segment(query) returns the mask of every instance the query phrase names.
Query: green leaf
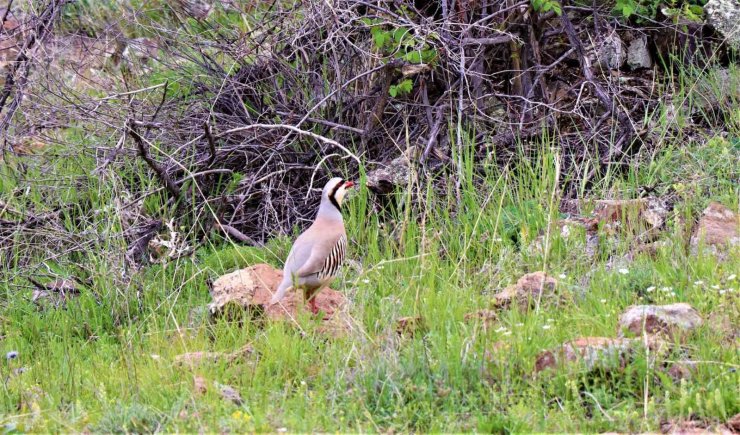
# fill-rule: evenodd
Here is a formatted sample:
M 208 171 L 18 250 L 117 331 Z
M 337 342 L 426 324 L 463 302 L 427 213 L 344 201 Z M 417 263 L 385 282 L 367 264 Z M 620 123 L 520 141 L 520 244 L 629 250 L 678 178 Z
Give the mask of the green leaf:
M 390 96 L 395 98 L 397 96 L 398 92 L 398 87 L 394 85 L 392 85 L 391 87 L 390 85 L 389 92 Z
M 376 27 L 371 30 L 373 41 L 375 45 L 378 49 L 382 49 L 385 45 L 385 44 L 390 38 L 389 32 L 388 32 Z
M 421 52 L 417 51 L 412 51 L 407 53 L 403 56 L 404 60 L 405 60 L 411 63 L 421 63 L 422 61 L 423 55 Z
M 403 93 L 409 93 L 413 88 L 413 81 L 410 79 L 406 79 L 399 83 L 398 87 L 402 92 Z
M 408 33 L 408 30 L 402 27 L 398 27 L 400 28 L 396 28 L 393 32 L 393 39 L 398 43 L 402 42 Z

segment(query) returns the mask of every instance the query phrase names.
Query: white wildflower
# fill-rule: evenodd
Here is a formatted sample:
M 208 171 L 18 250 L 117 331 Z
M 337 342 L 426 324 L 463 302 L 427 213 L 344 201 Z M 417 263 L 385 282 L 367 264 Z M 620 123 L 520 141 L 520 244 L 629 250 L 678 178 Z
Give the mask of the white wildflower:
M 619 273 L 625 275 L 629 274 L 629 270 L 625 268 L 622 268 L 618 270 Z

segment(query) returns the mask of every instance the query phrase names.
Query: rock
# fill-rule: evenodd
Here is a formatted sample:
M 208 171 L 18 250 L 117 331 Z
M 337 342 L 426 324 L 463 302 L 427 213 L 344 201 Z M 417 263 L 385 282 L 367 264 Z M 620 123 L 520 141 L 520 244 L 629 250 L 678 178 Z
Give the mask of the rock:
M 630 307 L 620 316 L 619 323 L 619 332 L 620 336 L 624 334 L 625 330 L 630 332 L 635 335 L 640 336 L 645 332 L 647 334 L 653 334 L 666 333 L 671 336 L 681 333 L 686 333 L 692 331 L 702 324 L 702 320 L 698 312 L 691 305 L 684 303 L 677 303 L 668 305 L 643 305 Z
M 410 158 L 415 151 L 415 147 L 411 147 L 406 153 L 394 159 L 384 167 L 367 172 L 366 186 L 372 191 L 377 194 L 387 194 L 393 192 L 397 187 L 405 186 L 409 183 L 411 171 L 410 166 Z
M 396 331 L 398 335 L 402 335 L 413 336 L 418 332 L 422 332 L 426 329 L 425 325 L 424 320 L 421 316 L 411 316 L 407 317 L 403 317 L 398 319 L 396 323 Z
M 554 292 L 557 282 L 554 278 L 547 275 L 543 272 L 535 272 L 524 275 L 520 278 L 515 285 L 509 286 L 494 296 L 494 305 L 497 307 L 505 307 L 516 302 L 524 309 L 533 303 L 540 299 L 548 298 L 554 295 Z
M 740 433 L 740 412 L 732 417 L 727 421 L 725 425 L 731 432 L 736 433 Z
M 465 314 L 464 319 L 467 322 L 480 322 L 485 330 L 493 323 L 498 319 L 498 315 L 496 311 L 492 310 L 481 310 Z
M 647 206 L 647 200 L 642 198 L 640 199 L 613 200 L 596 200 L 595 205 L 594 212 L 597 218 L 606 223 L 636 220 Z
M 420 63 L 418 64 L 404 64 L 401 70 L 403 77 L 409 77 L 413 76 L 430 71 L 432 68 L 428 64 Z
M 176 356 L 174 361 L 176 365 L 184 366 L 187 365 L 191 366 L 209 362 L 214 363 L 225 360 L 228 362 L 234 361 L 253 353 L 254 349 L 248 345 L 232 353 L 216 352 L 208 352 L 200 351 L 187 353 Z
M 256 318 L 265 315 L 268 319 L 281 320 L 295 319 L 299 311 L 305 309 L 302 291 L 290 291 L 280 303 L 269 306 L 269 301 L 282 279 L 282 271 L 278 270 L 267 264 L 259 264 L 221 276 L 212 283 L 211 290 L 212 302 L 209 306 L 210 313 L 216 316 L 224 314 L 227 309 L 227 305 L 232 305 L 252 313 Z M 329 288 L 325 288 L 315 296 L 318 307 L 329 317 L 347 303 L 344 295 Z
M 695 372 L 698 365 L 695 361 L 685 360 L 674 362 L 668 369 L 667 374 L 676 382 L 685 379 L 690 379 Z
M 228 385 L 219 384 L 218 382 L 214 382 L 214 386 L 219 389 L 222 399 L 229 401 L 238 406 L 241 406 L 244 402 L 238 391 L 232 387 Z
M 203 377 L 199 376 L 195 376 L 194 375 L 193 382 L 194 391 L 201 395 L 202 395 L 206 394 L 208 389 L 207 386 L 207 382 Z
M 612 70 L 618 70 L 624 62 L 627 56 L 624 49 L 624 45 L 620 37 L 614 31 L 611 34 L 607 36 L 597 45 L 596 50 L 597 63 L 604 68 Z
M 225 357 L 225 353 L 215 352 L 192 352 L 179 355 L 175 357 L 175 364 L 180 365 L 195 365 L 200 364 L 204 362 L 210 362 L 214 363 L 221 359 Z
M 650 53 L 647 47 L 647 36 L 639 36 L 631 41 L 627 51 L 627 64 L 633 71 L 642 68 L 652 68 L 652 61 Z
M 641 240 L 646 241 L 654 240 L 659 234 L 664 225 L 668 212 L 666 204 L 659 198 L 646 198 L 619 200 L 595 200 L 594 214 L 601 224 L 606 235 L 626 232 L 637 235 Z
M 43 284 L 29 278 L 36 288 L 32 295 L 32 302 L 38 305 L 43 305 L 45 302 L 56 307 L 64 306 L 69 299 L 80 295 L 80 291 L 75 282 L 71 280 L 63 279 L 58 279 L 49 283 Z
M 740 48 L 740 3 L 736 0 L 709 0 L 703 8 L 707 18 L 707 22 L 722 34 L 726 38 L 727 42 L 736 48 Z
M 568 342 L 553 350 L 544 351 L 538 355 L 535 364 L 535 372 L 540 372 L 546 369 L 555 368 L 568 364 L 579 362 L 583 363 L 586 369 L 590 371 L 597 368 L 607 369 L 615 365 L 620 367 L 625 365 L 631 354 L 645 345 L 641 339 L 612 338 L 602 337 L 583 337 Z M 648 342 L 648 347 L 654 351 L 662 351 L 668 348 L 664 341 L 654 339 Z
M 734 246 L 740 245 L 740 218 L 737 213 L 733 211 L 721 204 L 714 202 L 709 205 L 703 212 L 697 228 L 691 240 L 692 249 L 696 249 L 700 243 L 717 248 L 729 245 Z
M 662 433 L 676 435 L 693 435 L 716 434 L 728 434 L 729 432 L 725 427 L 714 428 L 705 422 L 693 420 L 680 420 L 676 421 L 664 421 L 660 423 L 660 429 Z

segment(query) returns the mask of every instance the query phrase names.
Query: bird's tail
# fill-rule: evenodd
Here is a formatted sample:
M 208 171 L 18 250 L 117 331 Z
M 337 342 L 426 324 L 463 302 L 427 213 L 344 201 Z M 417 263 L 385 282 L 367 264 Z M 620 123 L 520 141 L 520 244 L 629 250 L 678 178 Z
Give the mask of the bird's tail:
M 288 280 L 284 279 L 279 286 L 277 290 L 273 295 L 271 299 L 270 304 L 274 304 L 279 302 L 284 297 L 287 292 L 292 286 L 292 282 L 288 278 Z

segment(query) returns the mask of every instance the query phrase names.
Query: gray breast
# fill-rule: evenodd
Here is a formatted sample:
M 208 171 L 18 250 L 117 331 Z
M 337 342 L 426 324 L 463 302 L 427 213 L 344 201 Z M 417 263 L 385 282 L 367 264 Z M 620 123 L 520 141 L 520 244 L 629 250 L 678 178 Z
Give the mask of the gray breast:
M 344 259 L 347 247 L 347 239 L 345 235 L 342 235 L 334 245 L 330 253 L 324 262 L 318 274 L 318 279 L 323 280 L 333 278 L 336 274 Z

